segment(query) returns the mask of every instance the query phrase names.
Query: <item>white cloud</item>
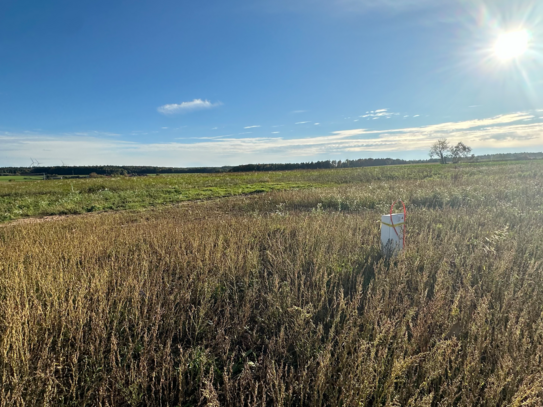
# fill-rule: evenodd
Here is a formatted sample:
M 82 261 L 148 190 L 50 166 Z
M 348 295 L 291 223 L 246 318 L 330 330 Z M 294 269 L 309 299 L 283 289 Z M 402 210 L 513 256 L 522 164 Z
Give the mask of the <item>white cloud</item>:
M 221 139 L 225 137 L 229 137 L 228 135 L 224 136 L 224 135 L 222 136 L 204 137 L 189 137 L 189 139 L 209 140 L 212 140 Z M 176 140 L 184 140 L 187 138 L 176 138 Z
M 417 115 L 412 116 L 415 118 L 421 116 L 417 114 Z
M 179 104 L 168 104 L 158 107 L 157 110 L 160 113 L 167 115 L 177 114 L 190 112 L 192 111 L 208 109 L 222 105 L 220 102 L 212 103 L 207 100 L 197 99 L 192 100 L 194 101 L 183 102 Z
M 161 129 L 163 129 L 164 130 L 169 128 L 167 127 L 161 127 Z
M 370 118 L 376 120 L 382 118 L 389 118 L 396 115 L 400 115 L 397 113 L 389 112 L 388 109 L 376 109 L 378 110 L 371 111 L 367 111 L 366 114 L 360 116 L 358 117 L 365 118 Z
M 295 110 L 290 112 L 293 114 L 298 114 L 308 112 L 308 110 Z
M 277 132 L 272 132 L 272 134 L 278 134 L 281 132 L 275 131 Z
M 380 153 L 384 156 L 389 152 L 426 151 L 435 140 L 444 137 L 453 143 L 461 141 L 474 148 L 487 149 L 539 149 L 543 149 L 543 122 L 523 122 L 534 116 L 521 112 L 477 120 L 443 123 L 428 126 L 383 130 L 352 129 L 304 138 L 262 137 L 243 137 L 226 135 L 221 138 L 201 138 L 194 143 L 187 139 L 164 143 L 152 143 L 130 142 L 117 138 L 69 135 L 50 135 L 31 133 L 0 133 L 0 142 L 3 147 L 0 151 L 0 160 L 7 165 L 27 165 L 28 157 L 34 157 L 45 165 L 69 159 L 72 165 L 117 164 L 184 166 L 239 164 L 245 162 L 274 162 L 297 161 L 313 157 L 356 152 L 363 156 L 367 152 Z
M 243 128 L 245 129 L 258 128 L 262 126 L 258 125 L 251 125 L 253 126 L 247 126 Z
M 320 125 L 320 123 L 314 123 L 314 125 Z
M 63 135 L 68 135 L 81 136 L 86 137 L 84 136 L 97 137 L 117 137 L 121 136 L 121 134 L 108 132 L 98 131 L 86 131 L 84 132 L 66 133 Z M 31 134 L 38 134 L 40 133 L 32 132 L 28 132 L 28 131 L 24 133 Z M 147 134 L 149 133 L 144 133 Z
M 309 121 L 303 121 L 295 123 L 296 125 L 309 123 Z

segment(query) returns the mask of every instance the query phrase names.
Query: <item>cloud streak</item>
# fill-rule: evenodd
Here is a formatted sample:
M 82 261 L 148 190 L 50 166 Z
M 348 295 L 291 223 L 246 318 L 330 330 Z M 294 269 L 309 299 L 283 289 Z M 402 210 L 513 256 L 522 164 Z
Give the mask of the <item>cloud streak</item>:
M 194 99 L 193 101 L 184 102 L 177 104 L 168 104 L 158 107 L 157 110 L 160 114 L 169 115 L 181 114 L 199 110 L 209 109 L 220 106 L 221 104 L 220 102 L 212 103 L 207 100 L 198 99 Z
M 0 153 L 0 159 L 8 165 L 26 165 L 29 156 L 35 157 L 46 165 L 53 165 L 68 159 L 75 165 L 106 164 L 161 165 L 175 166 L 230 165 L 251 162 L 280 162 L 301 160 L 333 154 L 357 153 L 361 158 L 367 153 L 381 152 L 385 155 L 410 151 L 427 151 L 434 141 L 445 136 L 452 144 L 461 141 L 476 149 L 531 149 L 543 146 L 543 122 L 525 122 L 535 116 L 523 112 L 476 120 L 443 123 L 428 126 L 383 130 L 351 129 L 332 132 L 331 134 L 300 138 L 285 138 L 275 135 L 268 137 L 252 137 L 224 136 L 220 138 L 201 138 L 196 141 L 178 140 L 167 143 L 144 143 L 126 141 L 116 138 L 69 135 L 47 135 L 31 133 L 0 133 L 0 142 L 3 147 Z
M 380 109 L 372 111 L 367 111 L 365 115 L 361 115 L 358 117 L 376 120 L 382 118 L 389 118 L 396 115 L 399 115 L 399 113 L 393 113 L 388 111 L 388 109 Z

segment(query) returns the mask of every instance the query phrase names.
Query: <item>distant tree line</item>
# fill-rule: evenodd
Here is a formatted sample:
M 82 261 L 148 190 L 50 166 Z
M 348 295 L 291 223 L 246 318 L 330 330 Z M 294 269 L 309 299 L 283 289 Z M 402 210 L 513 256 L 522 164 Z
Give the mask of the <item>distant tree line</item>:
M 327 160 L 312 162 L 296 163 L 246 164 L 232 167 L 228 166 L 218 167 L 191 167 L 187 168 L 175 167 L 131 166 L 56 166 L 24 167 L 0 167 L 0 175 L 30 175 L 45 174 L 49 177 L 59 176 L 66 177 L 90 176 L 95 174 L 103 176 L 123 176 L 151 174 L 172 174 L 205 173 L 243 172 L 266 171 L 283 171 L 305 169 L 325 169 L 366 167 L 410 164 L 437 163 L 441 161 L 439 157 L 435 159 L 423 160 L 407 160 L 387 158 L 370 158 L 351 160 Z M 465 159 L 470 162 L 501 161 L 526 160 L 543 159 L 543 153 L 507 153 L 491 154 L 467 157 Z M 452 157 L 454 162 L 454 154 Z
M 506 153 L 492 154 L 476 156 L 472 154 L 471 157 L 472 148 L 460 142 L 455 145 L 450 144 L 447 139 L 443 138 L 436 141 L 431 147 L 429 153 L 430 158 L 436 157 L 441 164 L 447 164 L 447 159 L 451 158 L 453 163 L 458 163 L 461 161 L 473 162 L 488 161 L 499 161 L 522 160 L 543 159 L 543 153 Z
M 235 166 L 228 171 L 233 172 L 270 171 L 282 171 L 304 169 L 321 169 L 344 168 L 369 167 L 378 166 L 431 163 L 438 163 L 442 160 L 438 157 L 427 160 L 407 160 L 387 158 L 371 158 L 351 160 L 329 160 L 301 163 L 292 163 L 280 164 L 276 163 L 264 164 L 250 164 Z M 451 155 L 454 162 L 462 158 L 469 162 L 496 161 L 543 159 L 543 153 L 508 153 L 484 155 L 467 157 L 466 154 L 472 150 L 461 143 L 452 147 Z
M 407 160 L 387 158 L 380 159 L 367 158 L 367 159 L 347 160 L 329 160 L 312 162 L 279 164 L 249 164 L 236 166 L 230 169 L 230 172 L 272 171 L 296 170 L 301 169 L 321 169 L 344 168 L 369 167 L 374 166 L 399 165 L 406 164 L 433 162 L 437 162 L 437 160 Z
M 232 167 L 193 167 L 187 168 L 165 167 L 141 166 L 42 166 L 38 167 L 8 167 L 0 168 L 0 174 L 9 175 L 23 175 L 42 174 L 62 176 L 87 176 L 94 174 L 110 176 L 131 175 L 156 174 L 165 174 L 204 173 L 211 173 L 226 172 Z
M 507 161 L 524 160 L 528 160 L 543 159 L 543 152 L 536 153 L 504 153 L 481 155 L 475 157 L 479 161 Z

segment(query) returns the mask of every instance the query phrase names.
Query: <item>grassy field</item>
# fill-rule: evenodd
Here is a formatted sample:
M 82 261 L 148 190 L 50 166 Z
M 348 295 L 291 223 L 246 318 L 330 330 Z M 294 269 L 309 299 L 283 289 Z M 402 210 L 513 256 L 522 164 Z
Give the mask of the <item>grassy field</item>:
M 13 208 L 16 202 L 58 202 L 42 206 L 52 213 L 61 213 L 59 200 L 76 194 L 89 203 L 107 189 L 128 207 L 128 202 L 143 202 L 140 207 L 192 197 L 232 196 L 228 198 L 101 215 L 68 218 L 57 221 L 7 225 L 0 228 L 0 405 L 131 406 L 539 406 L 543 405 L 543 162 L 488 165 L 418 166 L 263 174 L 171 176 L 154 178 L 30 183 L 2 186 L 3 208 Z M 380 255 L 378 219 L 398 196 L 408 203 L 407 248 L 399 257 L 389 261 Z M 157 200 L 176 187 L 175 199 Z M 251 189 L 270 192 L 233 197 Z M 222 193 L 198 194 L 207 189 Z M 30 209 L 17 216 L 35 214 Z
M 43 180 L 43 176 L 20 176 L 14 175 L 16 176 L 0 176 L 0 182 L 17 182 L 32 181 Z
M 31 183 L 0 183 L 0 222 L 32 216 L 58 215 L 117 210 L 136 209 L 195 200 L 265 192 L 276 190 L 307 188 L 380 179 L 385 180 L 406 177 L 432 177 L 440 172 L 436 166 L 414 166 L 412 167 L 392 167 L 385 169 L 359 169 L 339 171 L 301 171 L 243 174 L 204 174 L 162 175 L 158 177 L 132 177 L 50 180 Z

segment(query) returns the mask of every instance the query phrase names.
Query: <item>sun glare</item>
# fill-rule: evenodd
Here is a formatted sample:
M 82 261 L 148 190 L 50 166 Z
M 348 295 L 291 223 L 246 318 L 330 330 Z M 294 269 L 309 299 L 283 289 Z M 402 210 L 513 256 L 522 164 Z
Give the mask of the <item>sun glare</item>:
M 521 56 L 528 48 L 529 39 L 529 35 L 527 31 L 523 30 L 520 31 L 510 32 L 501 35 L 496 42 L 494 50 L 496 55 L 502 60 L 505 61 L 513 59 Z

